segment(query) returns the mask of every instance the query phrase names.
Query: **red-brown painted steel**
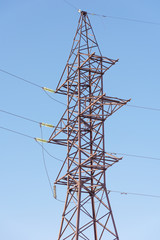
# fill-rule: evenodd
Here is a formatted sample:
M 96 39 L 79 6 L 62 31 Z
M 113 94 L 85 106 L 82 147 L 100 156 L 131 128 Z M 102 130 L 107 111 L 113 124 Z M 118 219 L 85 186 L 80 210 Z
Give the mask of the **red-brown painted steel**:
M 107 96 L 103 91 L 103 75 L 108 69 L 118 61 L 102 56 L 91 25 L 87 13 L 82 11 L 78 24 L 78 27 L 73 42 L 72 48 L 65 68 L 56 90 L 57 94 L 67 95 L 67 108 L 52 134 L 49 140 L 50 143 L 62 145 L 67 147 L 67 156 L 54 184 L 64 185 L 67 186 L 67 194 L 59 233 L 58 240 L 66 239 L 71 240 L 119 240 L 106 186 L 106 170 L 121 159 L 105 152 L 104 131 L 104 123 L 106 119 L 129 101 Z

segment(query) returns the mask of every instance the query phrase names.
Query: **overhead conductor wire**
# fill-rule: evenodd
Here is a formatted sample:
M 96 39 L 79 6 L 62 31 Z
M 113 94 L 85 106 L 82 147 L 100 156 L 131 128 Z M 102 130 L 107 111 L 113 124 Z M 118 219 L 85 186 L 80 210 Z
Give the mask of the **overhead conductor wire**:
M 47 95 L 49 97 L 53 100 L 63 105 L 67 106 L 67 104 L 52 97 L 48 92 L 53 93 L 55 93 L 55 91 L 49 88 L 43 87 L 39 85 L 27 80 L 23 78 L 13 74 L 4 70 L 0 69 L 0 71 L 15 77 L 28 83 L 38 87 L 42 89 Z M 156 111 L 160 111 L 160 108 L 148 107 L 136 105 L 128 104 L 125 106 L 129 107 L 142 109 Z M 1 111 L 5 112 L 4 110 L 0 110 Z
M 132 157 L 138 158 L 142 158 L 147 159 L 156 160 L 160 161 L 160 158 L 146 156 L 133 154 L 121 153 L 117 153 L 119 152 L 113 153 L 112 151 L 112 154 L 118 155 L 116 154 L 120 155 Z M 111 153 L 110 151 L 109 153 Z
M 66 0 L 62 0 L 76 10 L 80 10 L 79 9 L 68 1 Z
M 45 147 L 43 146 L 45 145 L 40 144 L 37 140 L 37 142 L 49 156 L 56 160 L 60 162 L 64 162 L 64 160 L 58 158 L 49 153 Z
M 35 139 L 35 138 L 29 135 L 16 131 L 2 126 L 0 126 L 0 130 L 1 129 L 14 133 L 15 133 L 19 135 L 27 137 L 31 139 Z
M 17 117 L 25 120 L 39 124 L 41 123 L 37 121 L 23 116 L 15 114 L 16 113 L 13 113 L 0 109 L 0 112 L 2 112 L 6 114 L 11 115 L 15 117 Z
M 0 71 L 11 76 L 16 78 L 27 83 L 35 86 L 39 88 L 41 88 L 43 87 L 39 85 L 30 81 L 18 76 L 14 74 L 9 72 L 2 69 L 0 69 Z
M 156 198 L 160 198 L 160 195 L 145 194 L 143 193 L 127 192 L 123 192 L 115 190 L 108 190 L 108 192 L 107 190 L 108 194 L 111 193 L 117 193 L 125 196 L 130 195 L 143 197 Z M 64 203 L 65 201 L 59 199 L 55 199 L 58 201 Z M 98 201 L 94 202 L 96 203 L 100 202 Z M 104 200 L 106 197 L 103 197 Z
M 53 100 L 57 102 L 63 104 L 61 105 L 66 105 L 66 104 L 56 99 L 51 96 L 50 96 L 49 92 L 51 93 L 55 93 L 55 91 L 49 88 L 45 87 L 43 87 L 40 85 L 25 79 L 21 77 L 9 72 L 2 69 L 0 69 L 0 72 L 2 72 L 9 75 L 22 81 L 29 84 L 42 89 L 46 94 L 46 95 L 52 99 Z
M 146 197 L 159 198 L 160 198 L 160 195 L 155 195 L 140 193 L 126 192 L 124 192 L 113 190 L 108 190 L 108 192 L 117 193 L 121 194 L 122 195 L 133 195 Z
M 6 114 L 12 115 L 12 116 L 20 118 L 25 120 L 30 121 L 39 125 L 40 126 L 44 126 L 48 127 L 55 128 L 55 126 L 50 124 L 45 123 L 36 121 L 36 120 L 31 119 L 27 117 L 24 117 L 24 116 L 13 113 L 0 109 L 0 112 L 2 112 Z M 4 130 L 6 130 L 20 135 L 32 138 L 33 139 L 42 147 L 42 145 L 37 140 L 41 140 L 42 139 L 40 139 L 26 135 L 26 134 L 16 131 L 15 131 L 11 129 L 6 128 L 1 126 L 0 128 Z M 44 146 L 43 147 L 44 151 L 51 157 L 58 161 L 63 162 L 63 160 L 56 157 L 52 155 L 48 152 Z
M 125 106 L 131 107 L 143 109 L 156 111 L 160 111 L 160 108 L 147 107 L 143 106 L 140 106 L 128 104 Z
M 43 142 L 40 144 L 42 148 L 42 152 L 43 162 L 46 174 L 50 187 L 52 194 L 53 195 L 54 195 L 54 191 L 53 190 L 51 181 L 49 175 L 46 163 L 44 151 Z M 40 126 L 41 132 L 41 139 L 43 139 L 43 133 L 42 126 Z
M 140 23 L 149 24 L 156 25 L 160 25 L 160 23 L 159 22 L 155 22 L 142 20 L 132 18 L 122 17 L 112 16 L 108 15 L 104 15 L 92 13 L 87 13 L 94 16 L 97 16 L 105 18 L 109 18 L 114 19 L 127 21 Z
M 160 23 L 158 22 L 149 21 L 143 20 L 132 18 L 123 17 L 115 16 L 107 15 L 92 13 L 88 12 L 86 13 L 93 16 L 97 16 L 100 17 L 113 19 L 126 21 L 139 23 L 148 24 L 156 25 L 160 25 Z M 67 0 L 62 0 L 66 3 L 79 12 L 81 12 L 81 9 L 77 8 L 76 6 L 72 4 Z
M 43 145 L 43 141 L 41 145 L 36 139 L 38 138 L 35 138 L 29 135 L 25 134 L 21 132 L 16 131 L 11 129 L 0 126 L 0 130 L 1 129 L 14 133 L 18 134 L 22 136 L 24 136 L 28 138 L 36 140 L 37 143 L 42 147 L 43 161 L 45 169 L 49 183 L 52 193 L 53 195 L 53 191 L 51 182 L 48 172 L 45 159 L 44 154 L 45 149 Z M 119 193 L 122 195 L 134 195 L 147 197 L 160 198 L 160 195 L 156 195 L 140 193 L 127 192 L 123 192 L 114 190 L 108 190 L 108 192 Z M 129 156 L 138 157 L 149 158 L 151 157 L 143 156 L 134 155 L 118 153 L 119 154 Z M 56 158 L 50 154 L 48 154 L 57 160 L 59 161 L 63 161 L 63 160 Z M 156 160 L 160 160 L 160 158 L 150 158 Z M 41 131 L 41 136 L 43 140 L 43 131 L 42 133 Z M 62 200 L 56 199 L 60 202 L 64 202 Z M 46 152 L 48 153 L 47 150 Z M 46 140 L 45 142 L 47 142 Z M 41 130 L 42 131 L 42 128 Z
M 36 138 L 21 132 L 16 131 L 2 126 L 0 126 L 0 130 L 1 129 L 14 133 L 30 138 L 36 140 L 37 143 L 42 147 L 42 145 L 38 142 L 43 142 L 40 140 L 44 140 L 42 139 Z M 153 157 L 141 155 L 132 154 L 122 153 L 117 153 L 109 152 L 108 153 L 113 154 L 117 155 L 115 154 L 122 155 L 131 157 L 142 158 L 147 159 L 156 160 L 160 161 L 160 158 Z M 58 161 L 63 162 L 64 162 L 63 160 L 56 157 L 52 155 L 48 152 L 44 146 L 43 147 L 44 151 L 51 157 Z M 46 140 L 42 141 L 47 143 L 48 141 Z

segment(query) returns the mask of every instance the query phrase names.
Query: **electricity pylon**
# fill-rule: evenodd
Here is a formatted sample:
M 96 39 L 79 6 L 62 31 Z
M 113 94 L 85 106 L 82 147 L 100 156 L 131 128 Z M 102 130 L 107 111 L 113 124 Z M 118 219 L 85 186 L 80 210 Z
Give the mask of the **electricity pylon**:
M 119 240 L 118 234 L 113 216 L 106 186 L 106 170 L 121 159 L 105 152 L 104 123 L 106 119 L 129 101 L 107 96 L 103 91 L 103 75 L 108 69 L 118 61 L 102 56 L 86 11 L 80 11 L 80 18 L 70 54 L 66 65 L 57 87 L 56 92 L 67 96 L 67 108 L 52 134 L 49 140 L 50 143 L 67 146 L 67 155 L 55 182 L 55 184 L 63 185 L 67 185 L 67 194 L 59 233 L 58 240 L 81 240 Z

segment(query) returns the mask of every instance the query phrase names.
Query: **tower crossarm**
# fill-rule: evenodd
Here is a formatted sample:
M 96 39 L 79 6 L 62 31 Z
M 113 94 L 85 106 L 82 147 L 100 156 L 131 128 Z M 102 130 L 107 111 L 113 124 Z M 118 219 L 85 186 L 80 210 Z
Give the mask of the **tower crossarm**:
M 76 80 L 78 76 L 78 71 L 81 70 L 83 74 L 84 73 L 92 73 L 93 75 L 92 77 L 93 79 L 101 76 L 112 66 L 117 62 L 118 62 L 119 59 L 115 60 L 109 58 L 96 55 L 95 56 L 95 52 L 91 53 L 92 54 L 87 54 L 79 52 L 78 54 L 80 55 L 81 59 L 81 63 L 82 64 L 78 65 L 78 59 L 76 55 L 75 60 L 74 58 L 73 62 L 68 62 L 64 70 L 56 89 L 55 93 L 63 94 L 64 95 L 68 95 L 67 84 L 68 81 L 72 82 L 72 84 L 69 89 L 69 92 L 73 94 L 74 92 L 74 86 L 73 82 L 76 81 Z M 67 77 L 66 79 L 65 77 L 65 73 L 68 72 Z M 64 78 L 64 82 L 62 83 L 63 78 Z
M 90 102 L 90 103 L 79 115 L 78 112 L 74 111 L 74 117 L 67 122 L 67 109 L 64 113 L 61 119 L 58 123 L 50 137 L 49 142 L 67 146 L 68 127 L 70 130 L 70 135 L 74 133 L 78 133 L 77 124 L 79 116 L 83 118 L 82 122 L 86 123 L 86 127 L 82 130 L 86 132 L 88 132 L 87 127 L 89 127 L 89 126 L 85 120 L 89 118 L 94 120 L 96 125 L 96 123 L 96 121 L 101 121 L 97 123 L 98 125 L 99 123 L 104 121 L 115 112 L 123 106 L 127 104 L 130 100 L 131 99 L 127 100 L 106 96 L 105 97 L 105 94 L 99 96 L 87 97 L 81 98 L 81 102 L 82 100 L 86 106 L 86 102 Z M 97 109 L 104 106 L 104 110 L 103 114 L 97 114 Z M 93 107 L 91 114 L 88 110 L 92 109 L 90 108 Z M 77 103 L 78 105 L 78 100 Z
M 87 159 L 83 160 L 81 164 L 78 163 L 78 159 L 74 159 L 74 162 L 72 158 L 69 159 L 69 166 L 70 166 L 67 171 L 67 169 L 66 160 L 64 162 L 63 166 L 60 171 L 56 179 L 55 184 L 66 185 L 67 185 L 67 178 L 69 176 L 73 176 L 73 174 L 75 178 L 78 178 L 78 173 L 79 167 L 85 173 L 91 172 L 92 170 L 92 176 L 97 175 L 97 169 L 99 175 L 99 170 L 103 171 L 101 172 L 105 171 L 114 164 L 122 160 L 122 156 L 121 158 L 119 158 L 112 154 L 107 153 L 103 153 L 105 154 L 99 152 L 92 155 L 90 155 Z M 60 177 L 60 173 L 61 174 L 63 167 L 66 168 L 66 173 L 65 175 Z M 73 182 L 71 178 L 72 183 L 73 185 Z M 92 163 L 91 165 L 91 161 L 92 159 Z M 88 154 L 89 155 L 89 151 Z

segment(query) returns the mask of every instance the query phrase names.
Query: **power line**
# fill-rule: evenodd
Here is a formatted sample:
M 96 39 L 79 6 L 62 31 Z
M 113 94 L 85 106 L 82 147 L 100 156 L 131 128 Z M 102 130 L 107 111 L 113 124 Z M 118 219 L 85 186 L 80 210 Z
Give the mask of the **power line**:
M 45 94 L 46 93 L 48 97 L 57 102 L 63 105 L 67 106 L 67 104 L 63 103 L 63 102 L 56 99 L 51 96 L 50 97 L 50 93 L 49 95 L 45 90 Z
M 52 193 L 53 195 L 53 191 L 51 181 L 49 177 L 49 176 L 46 164 L 44 155 L 44 151 L 53 158 L 59 161 L 63 162 L 63 160 L 55 157 L 52 155 L 44 148 L 43 143 L 43 141 L 41 145 L 40 143 L 36 141 L 42 148 L 43 160 L 45 169 L 50 186 Z M 116 193 L 120 193 L 122 195 L 134 195 L 146 197 L 160 198 L 160 196 L 158 195 L 154 195 L 141 193 L 125 192 L 118 191 L 114 190 L 107 190 L 110 192 Z M 24 136 L 28 138 L 36 140 L 34 139 L 37 139 L 29 135 L 10 129 L 0 126 L 1 129 L 12 132 L 13 133 L 20 134 L 18 135 Z M 116 153 L 118 154 L 128 156 L 144 158 L 155 160 L 160 160 L 160 158 L 156 158 L 145 156 L 137 155 L 122 153 Z M 64 202 L 60 200 L 58 199 L 56 199 L 60 202 Z M 43 135 L 41 134 L 42 139 L 43 139 Z M 41 130 L 42 132 L 42 127 Z
M 95 16 L 96 16 L 100 17 L 113 19 L 126 21 L 139 23 L 148 24 L 156 25 L 160 25 L 160 23 L 158 22 L 149 21 L 132 18 L 122 17 L 117 16 L 105 15 L 93 13 L 86 12 L 90 15 Z M 70 1 L 64 0 L 62 0 L 76 10 L 78 10 L 78 12 L 81 12 L 81 9 L 79 9 L 74 5 L 69 2 Z
M 114 190 L 108 190 L 108 193 L 118 193 L 122 195 L 130 195 L 141 196 L 145 197 L 160 198 L 160 195 L 144 194 L 145 193 L 125 192 Z M 54 194 L 51 182 L 48 171 L 45 158 L 44 153 L 45 150 L 49 155 L 57 160 L 64 161 L 60 159 L 58 159 L 49 154 L 46 150 L 43 145 L 43 143 L 41 144 L 37 142 L 42 148 L 42 153 L 44 166 L 45 170 L 48 180 L 49 184 L 51 189 L 52 195 Z M 42 127 L 41 130 L 41 138 L 43 139 Z M 60 202 L 65 202 L 59 199 L 55 199 Z
M 43 145 L 41 144 L 38 142 L 37 142 L 42 148 L 43 146 L 44 151 L 51 157 L 56 160 L 62 162 L 64 162 L 64 160 L 58 158 L 49 153 L 44 146 L 45 145 L 41 146 Z
M 5 130 L 10 132 L 15 133 L 22 136 L 27 137 L 31 139 L 37 140 L 36 139 L 36 138 L 21 132 L 16 131 L 11 129 L 0 126 L 0 129 Z M 58 161 L 63 162 L 65 161 L 63 160 L 58 158 L 49 153 L 44 146 L 37 141 L 36 141 L 42 148 L 43 146 L 44 151 L 51 157 Z
M 47 95 L 49 97 L 53 100 L 63 105 L 67 105 L 66 104 L 54 98 L 47 93 L 49 92 L 55 93 L 55 91 L 51 89 L 44 87 L 41 86 L 37 84 L 23 78 L 19 76 L 9 72 L 2 69 L 0 69 L 0 71 L 11 76 L 23 81 L 27 83 L 42 89 Z
M 15 117 L 29 121 L 40 125 L 41 126 L 50 127 L 51 128 L 55 128 L 55 126 L 54 125 L 42 122 L 39 122 L 35 120 L 25 117 L 24 116 L 13 113 L 0 109 L 0 112 L 10 115 Z M 58 129 L 60 129 L 59 127 Z
M 32 139 L 36 139 L 35 138 L 31 136 L 17 131 L 7 128 L 0 126 L 0 130 L 1 129 L 14 133 L 27 137 Z
M 47 177 L 50 187 L 52 194 L 53 195 L 54 193 L 52 188 L 52 184 L 50 179 L 47 167 L 45 159 L 44 151 L 46 151 L 50 156 L 59 161 L 63 161 L 55 157 L 48 153 L 48 151 L 44 148 L 43 143 L 43 141 L 41 145 L 40 143 L 36 141 L 41 147 L 42 148 L 42 152 L 43 162 L 45 170 Z M 20 132 L 10 129 L 0 126 L 1 129 L 11 132 L 15 133 L 19 135 L 24 136 L 28 138 L 36 140 L 35 139 L 34 137 L 33 137 Z M 42 128 L 40 125 L 41 131 L 41 139 L 43 139 L 43 133 Z
M 107 190 L 110 192 L 114 193 L 118 193 L 122 195 L 134 195 L 146 197 L 160 198 L 160 195 L 155 195 L 140 193 L 127 192 L 123 192 L 114 190 Z
M 30 81 L 16 75 L 2 69 L 0 69 L 0 71 L 11 76 L 23 81 L 27 83 L 35 86 L 39 88 L 41 88 L 43 87 L 39 85 Z
M 119 153 L 108 152 L 108 153 L 116 155 L 119 155 L 131 157 L 142 158 L 147 159 L 160 161 L 160 158 L 151 157 L 147 156 L 137 155 L 133 154 Z M 48 155 L 56 160 L 61 161 L 59 162 L 64 162 L 64 160 L 57 158 L 50 154 L 44 147 L 43 145 L 44 150 Z M 41 145 L 38 141 L 37 143 Z
M 117 16 L 119 17 L 116 16 L 104 15 L 92 13 L 88 13 L 88 14 L 101 17 L 105 18 L 109 18 L 114 19 L 127 21 L 140 23 L 149 24 L 156 25 L 160 25 L 160 23 L 158 22 L 148 21 L 131 18 L 121 17 Z
M 121 153 L 113 153 L 112 151 L 112 155 L 113 154 L 117 155 L 115 154 L 126 156 L 132 157 L 141 158 L 147 159 L 156 160 L 160 161 L 160 158 L 158 158 L 147 156 L 133 154 Z M 110 151 L 109 153 L 111 153 Z
M 122 153 L 118 153 L 108 152 L 108 153 L 116 155 L 116 154 L 119 155 L 127 156 L 131 157 L 142 158 L 147 159 L 156 160 L 160 161 L 160 158 L 158 158 L 147 156 L 132 154 Z M 36 138 L 28 135 L 21 132 L 16 131 L 11 129 L 0 126 L 0 130 L 1 129 L 12 132 L 13 133 L 14 133 L 30 138 L 36 140 Z M 55 159 L 59 161 L 64 162 L 64 160 L 57 158 L 50 154 L 44 147 L 43 145 L 43 147 L 44 151 L 50 156 Z M 38 143 L 37 140 L 36 142 Z
M 72 4 L 68 1 L 66 0 L 62 0 L 73 8 L 77 10 L 79 10 L 76 6 Z
M 46 163 L 45 158 L 44 150 L 43 145 L 43 141 L 41 145 L 42 149 L 42 152 L 43 162 L 46 174 L 49 184 L 52 194 L 53 195 L 54 194 L 51 181 L 49 175 Z M 41 139 L 43 139 L 43 133 L 42 128 L 40 125 L 41 133 Z
M 0 109 L 0 112 L 2 112 L 6 114 L 11 115 L 15 117 L 17 117 L 25 120 L 39 124 L 41 124 L 41 123 L 37 121 L 23 116 L 13 113 Z
M 57 102 L 61 104 L 66 106 L 67 104 L 52 97 L 48 92 L 51 92 L 51 91 L 54 92 L 53 90 L 50 91 L 50 89 L 46 90 L 48 89 L 32 82 L 21 77 L 11 73 L 4 70 L 0 69 L 0 71 L 10 75 L 14 77 L 24 81 L 28 83 L 36 86 L 44 90 L 44 91 L 48 97 Z M 148 107 L 136 105 L 128 104 L 125 106 L 130 107 L 143 109 L 156 111 L 160 111 L 160 108 Z
M 147 159 L 156 160 L 160 161 L 160 158 L 151 157 L 147 156 L 139 155 L 132 154 L 122 153 L 118 153 L 108 152 L 108 153 L 116 155 L 119 155 L 131 157 L 142 158 Z M 64 162 L 64 160 L 57 158 L 52 155 L 44 148 L 44 152 L 45 150 L 47 154 L 51 157 L 59 161 Z M 41 145 L 38 141 L 37 143 Z
M 143 193 L 127 192 L 123 192 L 115 190 L 108 190 L 108 193 L 117 193 L 125 196 L 130 195 L 138 196 L 145 197 L 156 198 L 160 198 L 160 195 L 145 194 Z M 61 200 L 59 200 L 61 199 L 55 199 L 60 202 L 66 202 Z M 104 199 L 107 197 L 102 198 Z
M 128 104 L 125 106 L 131 107 L 143 109 L 156 111 L 160 111 L 160 108 L 147 107 L 134 105 Z
M 108 152 L 108 153 L 116 155 L 119 155 L 131 157 L 141 158 L 155 160 L 160 161 L 160 158 L 151 157 L 147 156 L 140 155 L 130 154 L 122 153 L 118 153 Z M 64 162 L 64 160 L 57 158 L 50 154 L 46 149 L 46 147 L 45 149 L 43 145 L 44 150 L 48 155 L 56 160 L 61 161 L 59 162 Z M 41 145 L 38 141 L 37 143 L 40 145 Z
M 53 194 L 53 191 L 51 182 L 47 168 L 44 154 L 44 150 L 51 156 L 57 160 L 61 161 L 59 160 L 61 159 L 56 158 L 49 154 L 45 148 L 44 149 L 43 143 L 42 141 L 42 144 L 40 144 L 42 148 L 42 154 L 44 166 L 46 174 L 48 179 L 52 194 Z M 20 132 L 13 130 L 0 126 L 1 129 L 11 132 L 16 133 L 16 134 L 24 136 L 28 138 L 36 140 L 35 139 L 34 137 L 33 137 Z M 43 135 L 42 128 L 41 126 L 41 137 L 43 140 Z

